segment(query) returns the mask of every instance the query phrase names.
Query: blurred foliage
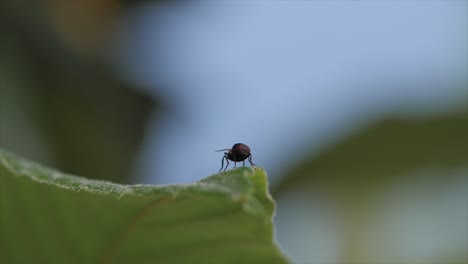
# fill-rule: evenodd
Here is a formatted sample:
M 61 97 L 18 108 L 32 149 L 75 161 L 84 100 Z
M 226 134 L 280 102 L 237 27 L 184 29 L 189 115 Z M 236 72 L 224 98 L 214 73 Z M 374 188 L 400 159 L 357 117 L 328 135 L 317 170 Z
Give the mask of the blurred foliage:
M 160 186 L 140 185 L 121 185 L 100 181 L 95 181 L 64 174 L 27 161 L 0 150 L 0 188 L 1 192 L 0 215 L 0 262 L 5 263 L 286 263 L 287 259 L 273 242 L 273 227 L 272 218 L 275 205 L 267 191 L 267 175 L 261 169 L 242 168 L 211 176 L 193 184 Z
M 139 92 L 113 73 L 106 58 L 111 41 L 115 23 L 121 8 L 119 1 L 68 1 L 42 2 L 20 1 L 0 1 L 0 86 L 0 146 L 33 159 L 75 174 L 121 182 L 129 182 L 132 164 L 144 134 L 146 124 L 150 115 L 158 104 L 152 98 Z
M 279 240 L 283 245 L 285 250 L 298 258 L 292 261 L 316 260 L 326 256 L 309 255 L 321 247 L 331 251 L 337 262 L 350 263 L 414 262 L 429 263 L 462 263 L 466 261 L 466 247 L 468 243 L 466 225 L 468 218 L 466 188 L 468 165 L 468 111 L 422 117 L 390 118 L 373 123 L 318 153 L 311 155 L 291 169 L 281 182 L 271 190 L 278 203 L 277 223 Z M 400 245 L 406 243 L 406 238 L 416 242 L 402 249 Z M 318 239 L 313 235 L 324 233 L 326 237 Z M 430 236 L 430 241 L 423 241 Z M 339 241 L 337 246 L 334 241 Z
M 452 114 L 433 117 L 413 118 L 392 118 L 375 123 L 368 127 L 321 151 L 319 155 L 313 155 L 289 170 L 288 174 L 281 183 L 276 186 L 272 193 L 276 194 L 294 185 L 313 184 L 317 182 L 336 187 L 342 192 L 348 190 L 354 192 L 359 192 L 361 187 L 367 189 L 372 186 L 384 185 L 393 180 L 417 169 L 431 167 L 456 167 L 468 164 L 468 112 L 458 112 Z

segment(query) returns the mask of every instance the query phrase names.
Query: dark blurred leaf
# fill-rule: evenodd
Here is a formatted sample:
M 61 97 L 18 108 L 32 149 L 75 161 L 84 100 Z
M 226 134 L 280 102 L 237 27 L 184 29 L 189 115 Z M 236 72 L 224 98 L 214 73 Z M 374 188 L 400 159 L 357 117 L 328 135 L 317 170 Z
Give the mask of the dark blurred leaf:
M 277 193 L 293 186 L 318 183 L 329 184 L 344 190 L 352 190 L 357 193 L 360 187 L 368 188 L 374 184 L 379 184 L 421 168 L 442 167 L 457 167 L 468 163 L 468 112 L 442 116 L 421 118 L 396 118 L 384 120 L 376 123 L 369 127 L 359 131 L 355 134 L 322 151 L 318 156 L 314 155 L 291 170 L 281 183 L 276 186 L 272 193 Z
M 0 110 L 0 146 L 71 173 L 118 182 L 132 182 L 131 173 L 132 167 L 136 154 L 143 139 L 149 117 L 157 109 L 155 100 L 140 92 L 121 80 L 111 70 L 102 54 L 91 53 L 85 55 L 67 45 L 67 41 L 55 31 L 48 9 L 60 10 L 60 8 L 37 3 L 30 6 L 24 1 L 16 2 L 0 2 Z M 113 6 L 109 3 L 110 7 L 102 7 L 103 12 Z M 65 10 L 72 10 L 72 3 Z M 79 35 L 78 39 L 87 37 Z

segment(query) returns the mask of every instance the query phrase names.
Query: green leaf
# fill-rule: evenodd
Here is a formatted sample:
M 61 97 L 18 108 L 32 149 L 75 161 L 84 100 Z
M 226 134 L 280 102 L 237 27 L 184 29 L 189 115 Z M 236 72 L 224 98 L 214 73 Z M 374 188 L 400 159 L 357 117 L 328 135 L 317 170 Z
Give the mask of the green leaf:
M 0 263 L 288 263 L 287 259 L 273 241 L 273 230 L 272 217 L 275 205 L 267 190 L 267 177 L 263 169 L 242 168 L 214 175 L 192 184 L 159 186 L 141 185 L 121 185 L 102 181 L 90 180 L 65 174 L 22 159 L 0 149 Z
M 295 186 L 317 186 L 317 184 L 325 184 L 339 188 L 339 193 L 346 191 L 356 192 L 356 187 L 370 188 L 379 185 L 384 185 L 398 177 L 405 177 L 408 173 L 426 168 L 449 168 L 465 166 L 468 160 L 468 112 L 465 111 L 438 116 L 432 116 L 416 118 L 390 118 L 377 122 L 369 127 L 365 128 L 322 151 L 318 156 L 314 152 L 302 162 L 293 167 L 283 181 L 272 190 L 274 195 Z M 366 184 L 355 184 L 361 182 Z
M 278 201 L 277 236 L 295 262 L 327 262 L 331 259 L 337 263 L 467 263 L 468 223 L 467 203 L 468 149 L 468 111 L 432 115 L 407 117 L 390 117 L 376 121 L 318 152 L 312 152 L 294 167 L 272 191 Z

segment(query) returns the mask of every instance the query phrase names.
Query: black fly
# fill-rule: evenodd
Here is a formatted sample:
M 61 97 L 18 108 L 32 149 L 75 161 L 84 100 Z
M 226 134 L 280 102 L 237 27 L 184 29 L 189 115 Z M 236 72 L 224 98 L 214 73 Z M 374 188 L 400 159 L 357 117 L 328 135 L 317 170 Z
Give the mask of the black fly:
M 229 160 L 234 161 L 234 168 L 236 167 L 236 163 L 241 161 L 243 162 L 243 166 L 245 166 L 245 161 L 247 158 L 251 165 L 251 166 L 255 168 L 256 166 L 252 161 L 252 156 L 250 150 L 250 148 L 246 145 L 242 143 L 235 143 L 231 149 L 224 149 L 218 150 L 218 152 L 222 151 L 226 151 L 222 159 L 222 165 L 220 171 L 223 169 L 224 165 L 224 161 L 225 159 L 227 163 L 225 169 L 224 167 L 224 171 L 226 170 L 229 164 Z

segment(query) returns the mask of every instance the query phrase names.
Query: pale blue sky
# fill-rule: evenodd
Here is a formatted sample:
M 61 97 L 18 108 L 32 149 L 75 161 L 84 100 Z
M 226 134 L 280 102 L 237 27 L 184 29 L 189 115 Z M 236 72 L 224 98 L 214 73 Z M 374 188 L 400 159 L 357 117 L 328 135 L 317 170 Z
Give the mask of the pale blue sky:
M 191 182 L 217 172 L 223 155 L 213 150 L 231 147 L 234 143 L 243 142 L 251 147 L 255 163 L 266 168 L 273 180 L 305 151 L 319 151 L 322 146 L 384 114 L 449 110 L 455 103 L 466 103 L 467 96 L 468 24 L 466 1 L 253 1 L 204 1 L 162 6 L 146 4 L 131 10 L 122 24 L 120 45 L 116 49 L 116 61 L 122 76 L 151 94 L 163 96 L 168 104 L 177 107 L 167 109 L 159 116 L 155 116 L 143 147 L 137 169 L 144 183 L 170 183 Z

